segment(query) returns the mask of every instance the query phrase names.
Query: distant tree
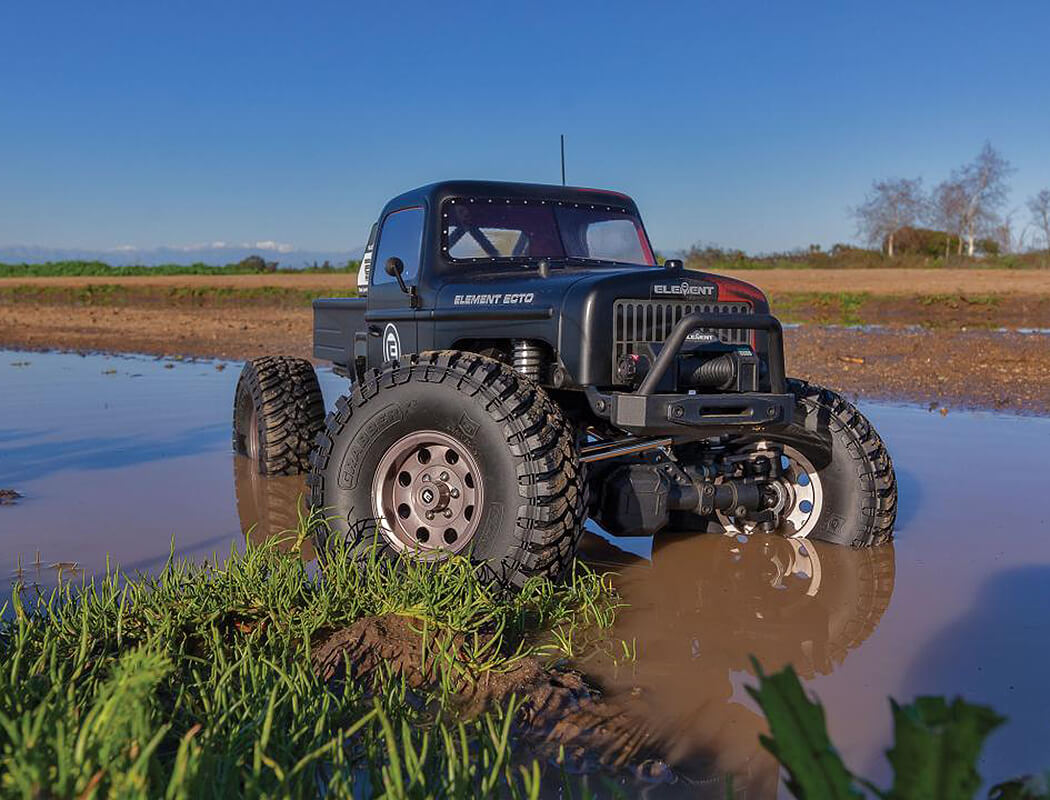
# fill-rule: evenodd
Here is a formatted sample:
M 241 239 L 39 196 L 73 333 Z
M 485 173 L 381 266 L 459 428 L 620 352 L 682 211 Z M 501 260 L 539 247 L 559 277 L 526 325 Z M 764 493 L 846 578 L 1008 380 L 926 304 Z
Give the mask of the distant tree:
M 261 256 L 252 254 L 239 261 L 238 266 L 244 269 L 245 271 L 260 272 L 266 271 L 267 267 L 267 262 Z
M 939 184 L 932 193 L 929 206 L 929 217 L 932 225 L 944 231 L 947 235 L 944 244 L 944 255 L 948 257 L 953 236 L 957 242 L 957 251 L 961 256 L 962 248 L 965 210 L 967 203 L 965 188 L 957 181 L 950 179 Z
M 1016 245 L 1021 246 L 1015 233 L 1014 217 L 1019 209 L 1014 209 L 1005 214 L 991 230 L 986 240 L 978 240 L 976 244 L 977 249 L 989 254 L 995 255 L 1014 252 Z M 1023 239 L 1023 231 L 1020 238 Z
M 895 246 L 897 254 L 909 254 L 927 256 L 943 256 L 955 239 L 953 235 L 942 230 L 914 227 L 904 227 L 897 233 Z
M 1027 206 L 1031 215 L 1030 224 L 1041 232 L 1046 248 L 1050 251 L 1050 189 L 1044 189 L 1036 195 L 1028 199 Z
M 871 244 L 884 245 L 888 256 L 893 257 L 895 237 L 902 228 L 914 226 L 923 214 L 926 203 L 921 178 L 913 179 L 891 179 L 873 182 L 871 191 L 861 205 L 850 210 L 857 222 L 858 234 Z
M 1009 190 L 1005 179 L 1013 172 L 1012 166 L 989 142 L 985 142 L 983 148 L 973 161 L 953 172 L 950 181 L 958 185 L 965 200 L 961 213 L 961 232 L 966 241 L 967 255 L 974 256 L 977 237 L 983 233 L 992 234 L 1001 223 L 998 212 L 1005 203 Z

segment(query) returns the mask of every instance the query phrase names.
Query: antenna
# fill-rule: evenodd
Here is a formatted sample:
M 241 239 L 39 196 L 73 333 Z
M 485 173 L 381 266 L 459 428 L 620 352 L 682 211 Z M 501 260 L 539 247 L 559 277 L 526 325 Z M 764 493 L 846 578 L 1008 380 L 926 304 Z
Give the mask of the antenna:
M 566 186 L 565 163 L 565 138 L 563 133 L 560 136 L 561 162 L 561 181 L 563 186 Z

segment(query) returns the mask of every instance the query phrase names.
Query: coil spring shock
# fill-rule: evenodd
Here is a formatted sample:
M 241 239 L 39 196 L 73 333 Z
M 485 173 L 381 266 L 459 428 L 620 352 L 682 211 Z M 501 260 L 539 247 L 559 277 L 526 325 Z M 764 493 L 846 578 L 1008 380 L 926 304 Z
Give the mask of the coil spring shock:
M 534 341 L 525 339 L 514 339 L 512 343 L 512 367 L 521 374 L 535 381 L 541 380 L 544 363 L 544 355 L 542 347 Z

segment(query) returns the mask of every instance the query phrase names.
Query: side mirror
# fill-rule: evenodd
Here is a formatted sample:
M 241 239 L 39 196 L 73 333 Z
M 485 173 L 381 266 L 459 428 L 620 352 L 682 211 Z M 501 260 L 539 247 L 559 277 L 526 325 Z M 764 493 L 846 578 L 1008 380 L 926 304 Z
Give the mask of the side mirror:
M 681 269 L 685 266 L 681 259 L 669 259 L 665 261 L 664 266 L 667 269 Z
M 402 260 L 396 256 L 392 256 L 387 259 L 385 263 L 385 270 L 388 275 L 395 278 L 401 291 L 406 294 L 412 295 L 413 294 L 407 286 L 403 278 L 404 264 Z

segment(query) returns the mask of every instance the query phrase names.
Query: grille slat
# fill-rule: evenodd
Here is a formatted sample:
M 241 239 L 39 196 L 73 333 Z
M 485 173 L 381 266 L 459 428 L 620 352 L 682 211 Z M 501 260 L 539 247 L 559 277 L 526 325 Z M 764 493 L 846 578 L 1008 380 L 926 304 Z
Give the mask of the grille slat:
M 630 353 L 646 354 L 649 345 L 664 342 L 684 316 L 695 311 L 707 313 L 735 313 L 748 314 L 752 312 L 751 305 L 744 303 L 715 303 L 695 304 L 684 301 L 615 300 L 614 304 L 613 325 L 614 342 L 613 355 L 613 375 L 620 356 Z M 722 343 L 750 345 L 751 330 L 744 329 L 729 329 L 721 330 L 703 329 L 701 333 L 714 334 Z

